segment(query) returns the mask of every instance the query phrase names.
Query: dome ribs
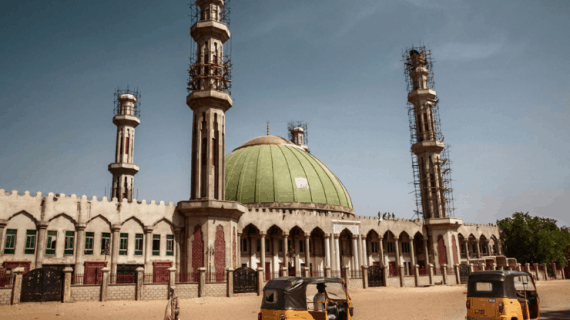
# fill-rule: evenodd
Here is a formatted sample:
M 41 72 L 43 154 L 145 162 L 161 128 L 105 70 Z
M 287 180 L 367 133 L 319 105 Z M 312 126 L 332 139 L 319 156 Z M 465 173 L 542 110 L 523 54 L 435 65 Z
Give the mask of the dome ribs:
M 237 196 L 237 201 L 240 201 L 242 203 L 255 203 L 255 186 L 257 175 L 256 173 L 259 154 L 259 150 L 254 150 L 254 152 L 248 152 L 246 160 L 240 175 Z
M 285 179 L 274 179 L 274 189 L 276 193 L 275 198 L 275 202 L 297 202 L 295 191 L 295 189 L 290 181 L 293 181 L 291 171 L 286 158 L 283 152 L 283 149 L 276 146 L 271 146 L 271 150 L 281 154 L 281 157 L 278 156 L 272 157 L 273 163 L 274 175 L 281 176 L 286 176 Z M 285 167 L 287 170 L 281 169 Z
M 327 200 L 323 184 L 318 174 L 309 160 L 304 157 L 301 153 L 301 151 L 295 148 L 288 148 L 295 156 L 299 161 L 307 179 L 309 184 L 309 190 L 311 195 L 312 201 L 310 202 L 316 203 L 327 204 Z
M 256 202 L 263 203 L 270 203 L 275 202 L 275 193 L 273 179 L 274 181 L 273 168 L 273 164 L 271 158 L 271 151 L 269 145 L 255 146 L 259 149 L 259 153 L 257 167 L 257 173 L 255 186 L 256 192 L 255 194 Z
M 280 147 L 287 161 L 290 173 L 291 179 L 291 184 L 293 189 L 296 196 L 296 202 L 305 203 L 310 203 L 314 202 L 311 191 L 311 186 L 309 182 L 309 189 L 296 189 L 295 178 L 299 176 L 306 177 L 306 174 L 300 161 L 295 155 L 292 150 L 294 148 Z
M 321 182 L 327 199 L 327 204 L 341 205 L 341 199 L 340 201 L 339 191 L 333 179 L 334 176 L 326 166 L 314 156 L 307 153 L 303 153 L 303 156 L 307 158 L 319 176 Z
M 231 157 L 226 157 L 231 161 L 227 161 L 226 182 L 226 200 L 231 201 L 236 201 L 238 198 L 238 192 L 239 184 L 244 163 L 246 159 L 248 154 L 243 150 L 236 150 L 234 155 Z

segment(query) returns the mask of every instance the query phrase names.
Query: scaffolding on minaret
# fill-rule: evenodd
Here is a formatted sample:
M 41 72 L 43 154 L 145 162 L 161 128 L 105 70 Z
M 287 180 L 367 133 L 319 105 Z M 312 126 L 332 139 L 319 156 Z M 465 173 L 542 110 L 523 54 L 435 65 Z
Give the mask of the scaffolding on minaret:
M 304 144 L 308 146 L 308 127 L 307 122 L 301 121 L 289 121 L 288 124 L 288 136 L 289 140 L 293 140 L 293 136 L 292 134 L 294 129 L 298 127 L 302 128 L 304 131 Z
M 128 114 L 133 114 L 140 119 L 140 99 L 141 95 L 137 88 L 132 90 L 127 85 L 127 89 L 122 89 L 118 88 L 114 93 L 114 106 L 113 115 L 119 115 L 124 114 L 124 111 Z M 121 105 L 119 99 L 119 97 L 124 94 L 128 94 L 132 95 L 137 99 L 134 103 L 132 108 L 129 108 L 129 110 L 125 110 L 121 110 Z
M 410 53 L 415 50 L 423 60 L 424 66 L 429 72 L 427 79 L 427 85 L 429 89 L 434 89 L 435 85 L 433 70 L 433 63 L 431 55 L 431 49 L 422 44 L 417 47 L 406 48 L 402 55 L 404 66 L 404 73 L 408 94 L 414 90 L 414 82 L 410 75 L 415 67 L 411 58 Z M 445 143 L 445 147 L 440 155 L 440 161 L 442 180 L 442 186 L 438 188 L 443 195 L 445 207 L 443 210 L 448 217 L 454 217 L 455 210 L 451 174 L 451 162 L 449 156 L 450 145 Z M 428 188 L 426 184 L 420 183 L 427 177 L 420 177 L 420 170 L 417 156 L 410 150 L 412 162 L 413 180 L 413 191 L 409 192 L 415 195 L 416 209 L 414 213 L 414 217 L 424 217 L 422 207 L 422 188 Z M 445 141 L 442 133 L 439 112 L 439 100 L 437 97 L 430 103 L 430 108 L 433 115 L 434 128 L 434 132 L 431 132 L 429 137 L 441 142 Z M 408 101 L 406 107 L 408 112 L 410 135 L 410 145 L 412 146 L 419 142 L 424 141 L 425 137 L 418 135 L 414 105 Z M 432 190 L 425 190 L 431 193 L 435 187 L 431 187 Z

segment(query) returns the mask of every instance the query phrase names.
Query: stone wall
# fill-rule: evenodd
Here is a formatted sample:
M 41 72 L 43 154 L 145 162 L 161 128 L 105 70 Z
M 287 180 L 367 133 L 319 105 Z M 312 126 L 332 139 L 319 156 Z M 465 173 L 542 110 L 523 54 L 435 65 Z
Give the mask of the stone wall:
M 456 278 L 455 274 L 447 274 L 447 276 L 446 281 L 447 285 L 453 285 L 457 284 L 456 282 Z
M 130 284 L 128 285 L 110 285 L 107 290 L 107 300 L 136 300 L 136 284 Z
M 349 291 L 355 289 L 361 289 L 363 288 L 362 283 L 362 278 L 353 278 L 355 279 L 350 279 L 349 282 L 348 287 Z
M 197 283 L 185 284 L 177 283 L 175 287 L 176 287 L 176 294 L 177 294 L 179 298 L 184 299 L 197 298 L 198 296 L 198 285 Z
M 429 276 L 419 276 L 418 281 L 418 285 L 421 286 L 426 286 L 430 284 L 429 280 Z
M 168 299 L 168 285 L 166 284 L 147 284 L 149 285 L 144 285 L 142 291 L 142 300 L 164 300 Z
M 412 276 L 405 276 L 404 279 L 404 287 L 415 287 L 415 278 Z
M 12 288 L 4 288 L 0 289 L 0 305 L 7 305 L 11 304 Z
M 434 275 L 434 284 L 441 283 L 443 284 L 443 276 L 441 275 Z
M 101 293 L 101 286 L 97 285 L 92 285 L 88 286 L 71 286 L 71 297 L 72 301 L 100 301 Z
M 204 292 L 205 296 L 220 297 L 226 296 L 227 290 L 227 283 L 206 283 L 205 285 Z

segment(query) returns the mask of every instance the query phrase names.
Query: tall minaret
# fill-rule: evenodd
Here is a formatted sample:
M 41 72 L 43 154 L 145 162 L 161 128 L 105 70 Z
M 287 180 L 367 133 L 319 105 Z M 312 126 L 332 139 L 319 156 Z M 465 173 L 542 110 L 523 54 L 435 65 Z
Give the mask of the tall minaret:
M 138 91 L 122 90 L 119 88 L 115 94 L 115 115 L 113 118 L 113 122 L 117 127 L 116 145 L 115 162 L 109 165 L 108 170 L 113 174 L 112 185 L 111 198 L 115 197 L 120 201 L 126 198 L 130 203 L 133 199 L 134 175 L 139 171 L 139 167 L 133 164 L 134 160 L 134 145 L 135 129 L 140 123 L 139 95 Z
M 224 56 L 224 45 L 230 37 L 230 32 L 223 16 L 225 3 L 221 0 L 198 0 L 194 5 L 197 11 L 196 21 L 191 28 L 190 34 L 196 43 L 196 49 L 192 52 L 188 90 L 192 92 L 187 97 L 187 105 L 193 110 L 192 157 L 190 200 L 203 199 L 225 200 L 225 178 L 224 174 L 225 156 L 225 112 L 232 107 L 233 101 L 229 94 L 231 65 L 228 58 Z
M 431 71 L 431 52 L 424 47 L 420 47 L 405 51 L 404 58 L 406 77 L 408 84 L 408 99 L 412 145 L 410 150 L 417 157 L 413 158 L 414 176 L 417 194 L 421 200 L 421 205 L 424 220 L 435 218 L 448 218 L 452 212 L 450 180 L 445 176 L 449 171 L 447 157 L 442 157 L 445 146 L 439 126 L 438 103 L 436 92 L 433 88 L 433 77 Z

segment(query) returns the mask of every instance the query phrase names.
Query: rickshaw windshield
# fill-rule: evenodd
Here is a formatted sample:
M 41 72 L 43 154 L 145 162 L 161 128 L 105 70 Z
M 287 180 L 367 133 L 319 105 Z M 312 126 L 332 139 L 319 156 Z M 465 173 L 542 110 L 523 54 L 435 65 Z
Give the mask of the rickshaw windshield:
M 327 297 L 332 300 L 346 300 L 346 294 L 342 283 L 338 283 L 326 282 L 326 289 Z

